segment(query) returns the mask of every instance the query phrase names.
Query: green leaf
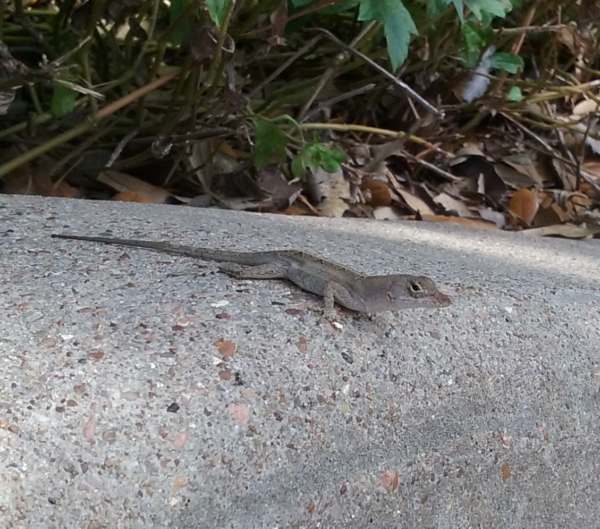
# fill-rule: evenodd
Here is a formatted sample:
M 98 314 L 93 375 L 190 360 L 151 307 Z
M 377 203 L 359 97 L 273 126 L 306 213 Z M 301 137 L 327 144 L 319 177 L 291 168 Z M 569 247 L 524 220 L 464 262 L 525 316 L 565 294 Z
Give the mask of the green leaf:
M 523 96 L 522 92 L 520 88 L 516 86 L 513 86 L 509 92 L 508 96 L 508 100 L 514 102 L 519 102 L 523 100 Z
M 510 53 L 500 52 L 493 54 L 490 58 L 490 63 L 491 67 L 497 69 L 506 71 L 512 74 L 516 74 L 518 71 L 524 67 L 524 63 L 521 57 L 515 55 Z
M 454 6 L 462 26 L 463 23 L 464 25 L 464 9 L 462 0 L 452 0 L 452 2 Z
M 254 118 L 252 120 L 255 126 L 255 146 L 253 156 L 254 167 L 259 170 L 270 164 L 276 164 L 280 165 L 286 162 L 286 151 L 287 139 L 278 127 L 269 122 Z
M 513 8 L 510 4 L 504 0 L 464 0 L 466 5 L 477 19 L 485 26 L 489 25 L 494 17 L 505 18 L 506 14 Z
M 411 35 L 417 35 L 418 31 L 410 14 L 406 9 L 400 0 L 363 0 L 360 5 L 358 20 L 365 21 L 375 20 L 382 24 L 387 41 L 387 47 L 393 69 L 396 70 L 405 60 L 408 54 Z
M 464 12 L 463 4 L 462 0 L 429 0 L 427 4 L 427 11 L 429 18 L 433 19 L 438 16 L 446 9 L 448 5 L 453 4 L 456 11 L 459 19 L 462 25 L 464 22 Z
M 184 20 L 177 28 L 174 32 L 171 38 L 171 44 L 177 47 L 182 43 L 189 33 L 191 25 L 189 20 Z M 169 11 L 169 15 L 171 24 L 177 19 L 188 6 L 191 0 L 171 0 Z
M 307 168 L 314 173 L 321 167 L 326 171 L 330 173 L 335 173 L 341 171 L 341 165 L 346 159 L 346 154 L 342 149 L 335 147 L 329 147 L 316 139 L 312 143 L 304 145 L 301 152 L 292 162 L 292 173 L 297 177 L 302 177 Z
M 58 83 L 53 83 L 53 94 L 51 102 L 51 112 L 56 117 L 62 117 L 72 112 L 74 108 L 77 97 L 77 92 Z
M 334 14 L 347 11 L 356 7 L 360 2 L 360 0 L 337 0 L 336 2 L 327 6 L 320 8 L 314 12 L 320 14 L 318 15 Z M 323 1 L 321 0 L 291 0 L 291 3 L 294 8 L 293 12 L 297 11 L 310 5 L 315 5 Z
M 231 2 L 231 0 L 207 0 L 207 5 L 210 16 L 216 26 L 220 28 L 223 22 L 228 9 Z
M 476 66 L 481 53 L 481 49 L 484 45 L 484 40 L 481 34 L 481 29 L 473 21 L 469 21 L 461 27 L 466 46 L 466 49 L 462 50 L 461 57 L 462 61 L 465 67 L 471 69 Z
M 293 159 L 293 160 L 291 164 L 291 168 L 292 174 L 295 178 L 303 178 L 305 173 L 305 168 L 302 161 L 302 157 L 300 155 Z
M 440 15 L 446 8 L 450 0 L 428 0 L 427 5 L 427 14 L 430 19 L 432 19 Z
M 292 4 L 294 8 L 301 8 L 309 5 L 312 3 L 316 3 L 315 0 L 291 0 L 291 4 Z

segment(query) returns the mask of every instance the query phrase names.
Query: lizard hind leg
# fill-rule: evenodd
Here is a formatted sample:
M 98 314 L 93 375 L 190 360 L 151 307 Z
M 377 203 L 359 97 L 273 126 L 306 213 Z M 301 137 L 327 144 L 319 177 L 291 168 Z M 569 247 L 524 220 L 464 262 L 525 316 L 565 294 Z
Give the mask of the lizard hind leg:
M 201 276 L 208 276 L 220 271 L 220 268 L 215 264 L 217 263 L 212 262 L 208 262 L 196 263 L 196 266 L 200 269 L 199 274 Z

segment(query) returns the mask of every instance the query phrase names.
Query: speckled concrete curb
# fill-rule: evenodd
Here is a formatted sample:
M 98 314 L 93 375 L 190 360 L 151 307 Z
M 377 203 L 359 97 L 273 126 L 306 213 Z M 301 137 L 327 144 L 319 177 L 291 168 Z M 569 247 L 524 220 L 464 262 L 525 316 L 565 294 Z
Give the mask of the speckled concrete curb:
M 388 528 L 573 528 L 599 526 L 600 342 L 599 338 L 600 252 L 597 241 L 545 240 L 420 223 L 392 223 L 265 216 L 184 208 L 0 196 L 0 527 L 15 528 Z M 148 251 L 49 238 L 49 234 L 64 231 L 155 239 L 209 247 L 248 249 L 304 248 L 371 273 L 418 272 L 431 276 L 455 301 L 448 309 L 362 316 L 339 310 L 340 329 L 320 318 L 321 300 L 281 281 L 239 281 L 197 266 L 193 260 Z

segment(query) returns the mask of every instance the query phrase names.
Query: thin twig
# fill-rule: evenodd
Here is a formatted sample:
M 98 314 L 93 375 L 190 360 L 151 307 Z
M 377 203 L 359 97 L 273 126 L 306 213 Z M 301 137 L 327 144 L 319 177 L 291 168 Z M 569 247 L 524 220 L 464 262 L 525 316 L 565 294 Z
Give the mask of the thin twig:
M 370 65 L 392 82 L 404 90 L 411 97 L 425 107 L 428 111 L 441 118 L 445 117 L 443 111 L 437 109 L 424 99 L 405 83 L 398 79 L 392 74 L 364 54 L 348 45 L 336 37 L 330 32 L 321 28 L 314 28 L 307 31 L 317 31 L 327 35 L 327 37 L 339 45 L 353 54 L 359 57 Z

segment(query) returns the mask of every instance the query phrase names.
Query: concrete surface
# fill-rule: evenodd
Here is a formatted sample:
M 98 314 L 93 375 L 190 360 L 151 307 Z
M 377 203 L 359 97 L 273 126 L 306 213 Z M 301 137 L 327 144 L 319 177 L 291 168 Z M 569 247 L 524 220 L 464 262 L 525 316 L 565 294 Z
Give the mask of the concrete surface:
M 600 250 L 598 241 L 553 240 L 422 223 L 394 223 L 255 215 L 178 207 L 0 196 L 0 526 L 11 528 L 454 528 L 600 528 L 599 480 L 600 378 L 599 300 Z M 240 281 L 196 267 L 197 261 L 148 251 L 49 238 L 51 233 L 64 231 L 169 240 L 199 246 L 244 249 L 303 248 L 372 273 L 417 272 L 429 275 L 455 300 L 449 309 L 405 311 L 366 317 L 339 310 L 340 329 L 321 319 L 322 301 L 282 281 Z

